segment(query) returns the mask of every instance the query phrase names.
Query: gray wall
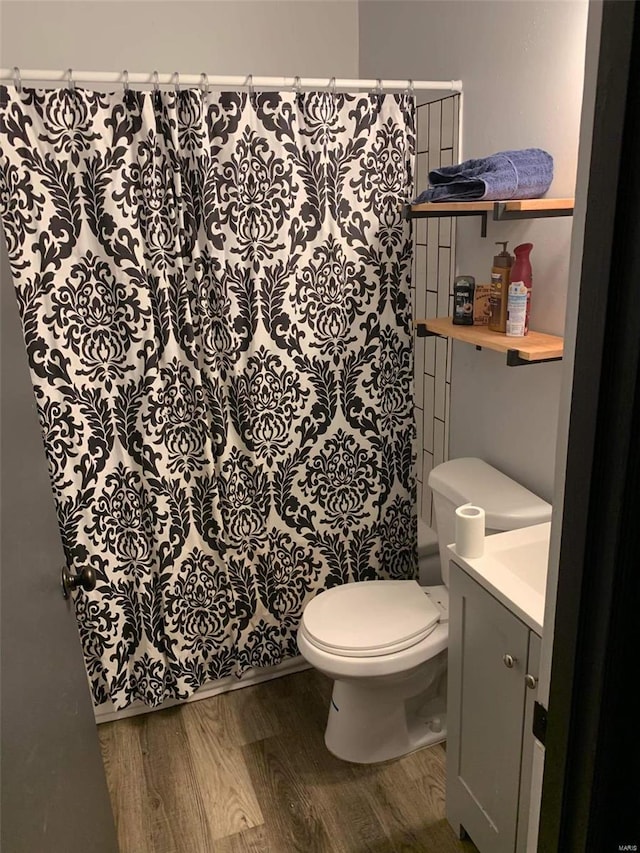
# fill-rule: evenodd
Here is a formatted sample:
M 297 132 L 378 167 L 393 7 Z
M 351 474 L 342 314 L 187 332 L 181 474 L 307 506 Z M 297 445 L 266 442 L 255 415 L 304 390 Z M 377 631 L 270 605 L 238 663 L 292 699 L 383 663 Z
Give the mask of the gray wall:
M 372 2 L 360 3 L 360 76 L 426 79 L 462 79 L 464 87 L 463 157 L 484 156 L 498 150 L 536 146 L 549 150 L 555 159 L 555 179 L 548 195 L 574 195 L 584 62 L 587 10 L 587 0 L 539 2 L 508 0 L 464 0 L 439 2 L 395 0 Z M 451 387 L 450 456 L 480 455 L 549 500 L 553 495 L 555 447 L 562 364 L 507 368 L 501 355 L 455 343 Z M 457 257 L 458 272 L 472 273 L 478 282 L 488 281 L 496 240 L 508 240 L 511 249 L 523 241 L 533 242 L 532 328 L 557 334 L 563 333 L 567 290 L 571 219 L 554 219 L 508 223 L 489 223 L 487 239 L 480 239 L 478 220 L 458 220 Z M 427 175 L 418 174 L 419 189 L 427 186 Z
M 105 2 L 61 0 L 3 0 L 0 6 L 1 37 L 0 46 L 3 66 L 61 69 L 152 71 L 180 71 L 187 73 L 323 76 L 355 77 L 358 72 L 358 6 L 356 0 L 338 2 L 243 0 L 201 2 L 188 0 Z

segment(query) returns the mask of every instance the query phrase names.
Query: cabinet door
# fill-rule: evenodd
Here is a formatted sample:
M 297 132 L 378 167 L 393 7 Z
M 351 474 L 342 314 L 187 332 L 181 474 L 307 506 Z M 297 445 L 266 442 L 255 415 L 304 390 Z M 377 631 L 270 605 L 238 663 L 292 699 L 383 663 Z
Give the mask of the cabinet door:
M 482 853 L 514 853 L 516 843 L 525 697 L 525 676 L 527 669 L 529 629 L 500 603 L 455 565 L 451 563 L 450 580 L 450 621 L 448 703 L 447 781 L 446 805 L 447 819 L 460 835 L 464 829 Z
M 533 723 L 534 705 L 537 693 L 537 683 L 539 671 L 541 640 L 536 634 L 530 631 L 527 673 L 536 679 L 536 688 L 527 688 L 525 698 L 525 709 L 523 733 L 520 796 L 518 815 L 518 819 L 516 853 L 525 853 L 528 848 L 528 838 L 530 815 L 533 763 L 533 757 L 535 746 L 535 739 L 533 733 Z

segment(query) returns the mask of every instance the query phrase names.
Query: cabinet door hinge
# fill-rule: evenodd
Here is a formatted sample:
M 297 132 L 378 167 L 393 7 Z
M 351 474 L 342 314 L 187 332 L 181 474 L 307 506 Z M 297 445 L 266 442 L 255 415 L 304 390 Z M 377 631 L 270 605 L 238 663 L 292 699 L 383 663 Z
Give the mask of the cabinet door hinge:
M 547 714 L 547 709 L 537 701 L 534 701 L 534 708 L 532 729 L 534 737 L 544 746 L 546 746 Z

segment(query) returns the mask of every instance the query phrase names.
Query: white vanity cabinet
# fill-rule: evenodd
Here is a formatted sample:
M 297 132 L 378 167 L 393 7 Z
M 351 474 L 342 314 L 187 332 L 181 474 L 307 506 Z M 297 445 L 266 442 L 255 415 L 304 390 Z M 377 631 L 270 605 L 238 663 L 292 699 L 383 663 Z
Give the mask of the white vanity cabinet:
M 447 772 L 446 813 L 448 821 L 460 836 L 468 834 L 481 853 L 525 853 L 534 740 L 532 732 L 533 709 L 538 673 L 540 637 L 453 561 L 450 565 L 450 614 L 449 631 Z

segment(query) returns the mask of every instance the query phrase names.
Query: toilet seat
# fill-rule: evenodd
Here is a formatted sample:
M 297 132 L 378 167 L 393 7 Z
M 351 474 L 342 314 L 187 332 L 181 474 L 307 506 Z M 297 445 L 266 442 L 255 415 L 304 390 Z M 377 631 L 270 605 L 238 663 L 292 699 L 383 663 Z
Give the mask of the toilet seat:
M 331 588 L 313 599 L 305 608 L 300 629 L 307 641 L 318 649 L 330 654 L 354 658 L 369 658 L 395 654 L 418 644 L 434 631 L 442 614 L 416 581 L 364 581 Z
M 300 652 L 308 662 L 333 679 L 373 678 L 393 676 L 400 677 L 405 673 L 429 661 L 448 648 L 448 623 L 439 622 L 428 636 L 416 644 L 394 654 L 385 654 L 368 657 L 351 657 L 328 652 L 321 649 L 307 637 L 303 625 L 298 632 L 297 641 Z

